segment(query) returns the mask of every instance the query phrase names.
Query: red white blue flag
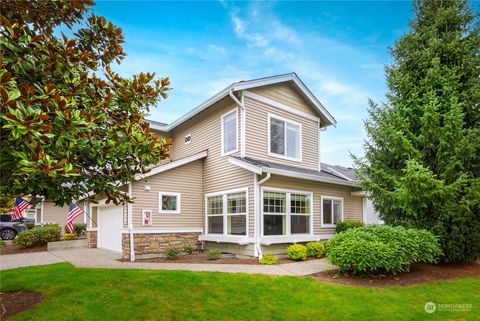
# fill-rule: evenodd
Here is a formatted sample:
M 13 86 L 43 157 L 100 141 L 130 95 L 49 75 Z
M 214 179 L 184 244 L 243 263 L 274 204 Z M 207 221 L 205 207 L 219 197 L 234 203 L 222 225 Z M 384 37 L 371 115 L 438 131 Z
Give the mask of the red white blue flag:
M 30 206 L 30 204 L 20 197 L 19 196 L 16 200 L 15 205 L 13 211 L 12 217 L 12 221 L 14 221 L 22 218 L 23 216 L 22 212 Z
M 67 223 L 66 225 L 68 233 L 72 233 L 71 234 L 74 232 L 73 223 L 74 219 L 80 215 L 82 214 L 83 210 L 74 203 L 72 202 L 69 207 L 69 211 L 67 217 Z

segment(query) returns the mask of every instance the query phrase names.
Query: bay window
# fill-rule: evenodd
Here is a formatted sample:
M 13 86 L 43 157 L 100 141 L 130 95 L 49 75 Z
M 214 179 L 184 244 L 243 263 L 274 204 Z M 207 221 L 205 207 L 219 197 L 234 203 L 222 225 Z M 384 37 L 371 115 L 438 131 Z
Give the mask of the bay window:
M 301 160 L 301 125 L 276 116 L 269 115 L 269 155 L 276 156 L 299 161 Z
M 312 217 L 311 198 L 311 193 L 305 192 L 296 192 L 267 190 L 263 190 L 263 236 L 302 234 L 311 234 L 311 221 Z
M 337 197 L 325 196 L 321 196 L 322 218 L 322 227 L 335 227 L 337 223 L 343 221 L 343 198 Z
M 247 236 L 247 202 L 246 189 L 242 190 L 229 192 L 223 192 L 212 194 L 206 196 L 207 228 L 207 234 L 217 234 L 228 235 Z
M 237 110 L 236 109 L 224 115 L 221 117 L 222 147 L 222 155 L 227 155 L 237 151 L 238 139 L 237 127 L 238 128 Z

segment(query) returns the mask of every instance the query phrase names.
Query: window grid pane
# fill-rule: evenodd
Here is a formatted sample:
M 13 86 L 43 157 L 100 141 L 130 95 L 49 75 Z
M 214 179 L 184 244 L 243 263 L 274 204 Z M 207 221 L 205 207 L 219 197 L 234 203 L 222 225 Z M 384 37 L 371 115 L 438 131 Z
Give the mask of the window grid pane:
M 230 235 L 246 235 L 246 215 L 231 215 L 227 217 L 227 234 Z
M 338 200 L 334 200 L 333 203 L 333 216 L 334 224 L 341 221 L 342 217 L 341 213 L 341 209 L 342 205 L 341 206 L 342 201 Z
M 227 197 L 227 214 L 239 214 L 246 213 L 246 195 L 245 191 L 240 193 L 228 194 Z
M 323 223 L 326 224 L 332 224 L 332 200 L 330 199 L 323 199 L 323 205 L 322 203 L 323 211 Z
M 294 158 L 299 158 L 300 150 L 299 152 L 300 140 L 300 127 L 297 125 L 292 124 L 287 122 L 286 126 L 287 144 L 286 156 Z
M 272 153 L 284 155 L 285 151 L 285 123 L 282 121 L 271 117 L 270 122 L 270 150 Z
M 286 215 L 264 215 L 264 235 L 285 235 L 286 233 Z
M 291 194 L 291 206 L 290 206 L 292 215 L 293 214 L 303 214 L 310 215 L 311 211 L 310 210 L 310 199 L 309 195 L 301 194 Z
M 208 233 L 211 234 L 223 234 L 223 216 L 211 216 L 207 218 L 208 220 Z
M 223 213 L 223 200 L 222 195 L 218 195 L 220 196 L 216 196 L 208 197 L 207 206 L 207 214 L 210 215 L 222 215 Z
M 237 130 L 236 125 L 236 120 L 237 114 L 236 112 L 232 112 L 232 113 L 227 115 L 223 118 L 223 122 L 224 144 L 224 153 L 227 153 L 236 149 Z
M 162 195 L 162 210 L 169 211 L 176 211 L 177 209 L 177 196 L 171 195 Z
M 286 193 L 274 192 L 264 192 L 263 203 L 264 201 L 264 212 L 266 213 L 270 213 L 285 214 L 286 212 Z
M 310 233 L 310 217 L 307 215 L 291 215 L 291 234 L 306 234 Z

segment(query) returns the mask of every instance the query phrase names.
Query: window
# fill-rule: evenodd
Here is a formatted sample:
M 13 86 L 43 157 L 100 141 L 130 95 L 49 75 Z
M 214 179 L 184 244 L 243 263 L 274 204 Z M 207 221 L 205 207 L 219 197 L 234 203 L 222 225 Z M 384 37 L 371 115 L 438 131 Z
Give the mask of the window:
M 236 109 L 226 114 L 221 117 L 222 141 L 222 155 L 227 155 L 237 151 L 237 143 L 238 137 L 237 130 L 238 126 L 237 119 L 237 111 Z
M 181 202 L 179 193 L 174 193 L 160 192 L 159 195 L 159 213 L 168 214 L 179 214 L 180 212 L 180 202 Z
M 288 192 L 269 190 L 263 190 L 263 236 L 300 234 L 311 234 L 311 221 L 312 217 L 311 204 L 311 193 L 305 192 Z
M 322 201 L 322 227 L 332 227 L 336 226 L 336 223 L 343 221 L 343 198 L 336 197 L 322 196 L 321 203 Z
M 217 234 L 243 236 L 247 236 L 247 202 L 246 189 L 238 191 L 216 193 L 215 195 L 207 195 L 206 200 L 207 206 L 207 234 Z
M 288 159 L 299 160 L 301 159 L 301 125 L 299 124 L 287 121 L 275 116 L 269 116 L 269 128 L 270 132 L 269 149 L 269 154 L 275 156 L 280 156 Z

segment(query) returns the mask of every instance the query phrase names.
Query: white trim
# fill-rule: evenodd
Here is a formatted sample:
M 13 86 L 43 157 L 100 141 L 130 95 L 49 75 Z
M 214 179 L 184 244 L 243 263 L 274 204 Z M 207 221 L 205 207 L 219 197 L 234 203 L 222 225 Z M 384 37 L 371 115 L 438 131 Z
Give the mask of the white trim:
M 44 222 L 44 200 L 42 200 L 41 203 L 41 220 L 40 224 L 42 224 L 43 226 Z
M 98 231 L 98 228 L 96 227 L 89 227 L 91 228 L 87 228 L 86 231 Z
M 262 245 L 267 246 L 272 244 L 293 243 L 305 242 L 316 241 L 326 240 L 331 238 L 336 234 L 332 233 L 330 234 L 322 234 L 314 235 L 298 234 L 278 236 L 268 236 L 262 237 L 260 241 Z
M 238 109 L 237 107 L 225 113 L 221 116 L 221 146 L 221 156 L 225 156 L 238 152 L 238 138 L 239 134 L 238 132 L 239 128 L 238 123 L 239 125 L 238 114 Z M 235 113 L 235 149 L 227 152 L 225 152 L 224 129 L 224 118 L 228 116 L 234 113 Z
M 355 182 L 349 182 L 345 181 L 345 182 L 339 180 L 321 177 L 319 176 L 313 175 L 297 172 L 271 168 L 262 168 L 263 172 L 269 172 L 272 174 L 274 174 L 287 177 L 292 177 L 300 179 L 329 183 L 340 185 L 351 186 L 356 187 L 360 187 L 360 184 Z
M 311 92 L 294 72 L 280 75 L 240 82 L 231 84 L 186 114 L 170 124 L 165 126 L 150 124 L 150 128 L 164 132 L 168 132 L 189 119 L 220 100 L 229 94 L 230 91 L 237 91 L 246 90 L 257 87 L 270 85 L 284 82 L 293 81 L 296 87 L 321 115 L 323 115 L 328 121 L 324 127 L 331 125 L 336 125 L 336 121 L 333 117 Z
M 250 98 L 257 101 L 268 105 L 300 117 L 317 122 L 318 123 L 320 122 L 320 118 L 311 114 L 305 112 L 300 110 L 283 104 L 260 95 L 254 93 L 249 91 L 244 91 L 245 93 L 245 97 Z
M 291 120 L 287 118 L 270 113 L 267 113 L 268 118 L 267 125 L 267 148 L 268 156 L 289 160 L 302 163 L 302 124 Z M 271 117 L 281 121 L 285 122 L 284 129 L 284 155 L 271 152 Z M 299 127 L 299 157 L 295 158 L 287 156 L 287 123 L 289 123 Z
M 324 199 L 337 200 L 341 200 L 341 222 L 345 221 L 344 220 L 344 198 L 342 197 L 326 195 L 321 195 L 320 204 L 320 209 L 321 227 L 324 228 L 335 228 L 337 224 L 331 223 L 333 224 L 324 224 L 323 221 L 323 201 Z M 333 201 L 332 204 L 332 216 L 331 218 L 333 223 L 333 215 L 334 217 L 333 208 Z
M 246 153 L 246 110 L 244 102 L 244 93 L 245 92 L 241 91 L 241 107 L 242 105 L 241 114 L 241 142 L 240 140 L 241 146 L 241 157 L 245 157 Z
M 366 213 L 367 199 L 368 198 L 364 197 L 362 199 L 362 223 L 365 224 L 366 220 Z
M 181 212 L 181 193 L 171 192 L 158 192 L 158 198 L 159 196 L 158 203 L 158 213 L 161 214 L 180 214 Z M 176 205 L 176 210 L 163 210 L 162 207 L 162 197 L 164 196 L 175 196 L 177 199 Z
M 366 197 L 367 194 L 366 191 L 362 190 L 363 191 L 352 191 L 351 194 L 352 197 Z
M 239 237 L 244 238 L 249 236 L 249 196 L 248 187 L 242 187 L 244 188 L 233 189 L 216 192 L 205 194 L 204 198 L 205 204 L 205 230 L 204 235 L 222 236 L 229 237 Z M 208 225 L 208 198 L 214 196 L 222 196 L 222 204 L 223 208 L 222 210 L 223 214 L 216 214 L 211 216 L 223 216 L 223 234 L 209 234 Z M 235 193 L 241 193 L 243 192 L 245 193 L 246 203 L 245 214 L 241 213 L 229 214 L 227 212 L 227 195 Z M 241 216 L 246 215 L 246 235 L 229 235 L 227 226 L 228 220 L 228 216 L 235 216 L 233 215 Z
M 142 234 L 163 233 L 202 233 L 204 229 L 197 227 L 190 227 L 168 228 L 162 228 L 152 227 L 152 228 L 143 226 L 145 227 L 135 227 L 134 232 L 136 234 Z M 124 227 L 121 231 L 123 235 L 124 234 L 129 233 L 129 230 L 125 228 Z
M 320 122 L 318 122 L 317 129 L 317 138 L 318 142 L 317 146 L 318 156 L 318 171 L 321 171 L 321 133 Z
M 260 199 L 260 207 L 261 233 L 260 233 L 262 240 L 269 240 L 270 238 L 291 237 L 297 237 L 309 235 L 313 235 L 313 192 L 299 190 L 279 188 L 273 187 L 263 186 L 259 189 L 261 190 Z M 286 208 L 285 214 L 277 214 L 280 216 L 286 215 L 286 234 L 282 235 L 264 235 L 264 215 L 277 215 L 273 213 L 264 213 L 263 209 L 264 207 L 264 191 L 271 192 L 278 192 L 286 194 Z M 308 195 L 310 200 L 310 214 L 301 214 L 291 213 L 291 194 L 299 194 Z M 293 215 L 306 216 L 310 216 L 310 220 L 309 233 L 297 234 L 291 234 L 291 216 Z
M 262 170 L 260 167 L 256 166 L 244 161 L 237 159 L 238 158 L 229 157 L 228 160 L 230 163 L 239 167 L 243 168 L 256 174 L 262 174 Z
M 180 166 L 206 157 L 208 154 L 208 150 L 203 151 L 184 158 L 169 162 L 169 163 L 159 165 L 152 168 L 149 173 L 139 174 L 135 175 L 135 180 L 141 180 L 154 175 Z

